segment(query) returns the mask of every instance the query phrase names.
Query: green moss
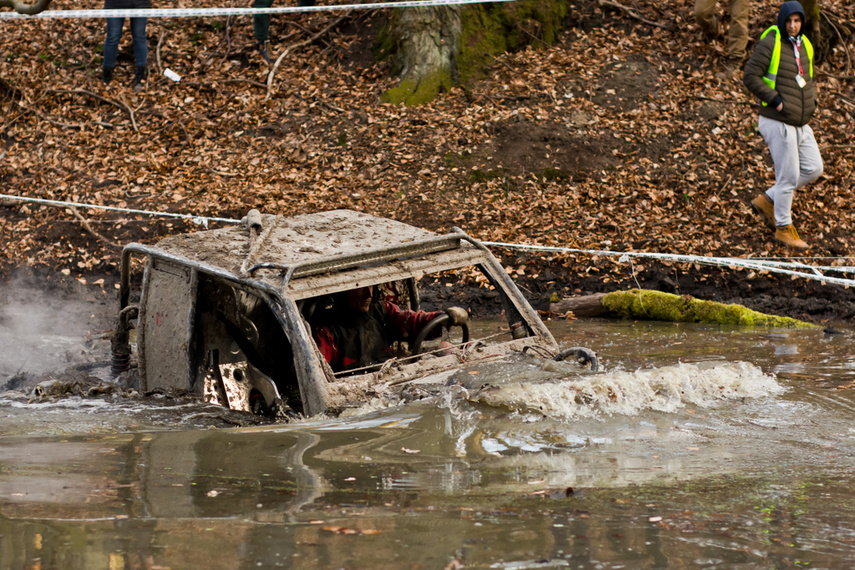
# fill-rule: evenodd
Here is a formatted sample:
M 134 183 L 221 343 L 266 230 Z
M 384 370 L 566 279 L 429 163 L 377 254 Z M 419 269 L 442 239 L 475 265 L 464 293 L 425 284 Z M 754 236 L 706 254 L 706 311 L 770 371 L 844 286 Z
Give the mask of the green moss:
M 450 71 L 439 71 L 424 77 L 420 82 L 409 79 L 404 79 L 399 86 L 389 90 L 382 96 L 382 100 L 387 103 L 398 104 L 403 103 L 408 106 L 419 105 L 432 101 L 440 92 L 448 91 L 454 84 Z
M 380 31 L 373 45 L 373 53 L 376 60 L 380 61 L 384 61 L 390 54 L 394 52 L 395 46 L 395 42 L 393 34 L 391 32 L 392 23 L 396 21 L 398 15 L 394 15 Z
M 470 4 L 461 6 L 461 32 L 455 59 L 456 70 L 432 79 L 425 86 L 426 78 L 418 85 L 401 85 L 388 91 L 383 97 L 385 102 L 417 105 L 430 101 L 438 94 L 456 85 L 466 85 L 468 80 L 482 76 L 486 67 L 496 56 L 509 51 L 518 51 L 529 45 L 539 49 L 553 44 L 564 27 L 564 21 L 570 9 L 568 0 L 519 0 L 515 2 L 496 4 Z M 388 24 L 379 34 L 374 45 L 375 57 L 382 60 L 395 52 L 395 40 L 391 31 L 398 16 L 393 15 Z M 390 71 L 396 75 L 402 70 L 396 61 Z
M 521 0 L 512 3 L 492 4 L 476 4 L 466 5 L 461 8 L 461 18 L 462 30 L 457 60 L 458 69 L 461 81 L 481 75 L 484 68 L 493 57 L 506 52 L 518 50 L 530 45 L 539 49 L 553 44 L 562 28 L 570 4 L 565 0 Z
M 478 182 L 482 182 L 490 180 L 498 179 L 503 177 L 503 173 L 499 171 L 483 171 L 479 169 L 474 169 L 471 173 L 470 177 L 472 181 Z
M 601 302 L 606 308 L 624 318 L 642 318 L 675 322 L 692 322 L 790 328 L 815 328 L 817 325 L 790 318 L 764 314 L 736 304 L 727 304 L 696 299 L 690 296 L 682 296 L 651 290 L 633 289 L 629 291 L 617 291 L 605 295 Z
M 542 173 L 542 179 L 546 181 L 551 181 L 563 179 L 568 178 L 570 175 L 560 170 L 549 167 L 544 169 Z

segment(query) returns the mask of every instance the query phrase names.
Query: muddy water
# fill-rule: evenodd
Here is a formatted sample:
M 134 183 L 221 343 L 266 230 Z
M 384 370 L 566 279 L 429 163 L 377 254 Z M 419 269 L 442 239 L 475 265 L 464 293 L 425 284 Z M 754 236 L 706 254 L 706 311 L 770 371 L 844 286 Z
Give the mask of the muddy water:
M 597 349 L 604 372 L 596 375 L 570 374 L 558 381 L 545 381 L 556 371 L 520 362 L 512 371 L 484 368 L 470 386 L 447 391 L 436 398 L 394 407 L 375 402 L 342 418 L 308 420 L 292 424 L 206 429 L 214 418 L 238 421 L 211 407 L 106 397 L 32 402 L 8 392 L 0 401 L 0 568 L 411 568 L 467 568 L 851 567 L 855 559 L 855 402 L 855 329 L 831 336 L 820 331 L 773 331 L 633 322 L 554 322 L 549 325 L 563 346 L 584 345 Z

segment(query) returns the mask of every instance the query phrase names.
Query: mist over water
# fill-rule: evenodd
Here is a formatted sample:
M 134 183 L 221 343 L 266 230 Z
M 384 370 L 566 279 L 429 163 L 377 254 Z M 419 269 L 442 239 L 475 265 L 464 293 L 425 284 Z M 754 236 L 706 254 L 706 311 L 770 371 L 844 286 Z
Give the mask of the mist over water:
M 4 388 L 15 377 L 17 382 L 49 371 L 62 370 L 70 366 L 90 362 L 97 358 L 105 358 L 104 345 L 110 343 L 100 338 L 109 319 L 106 297 L 102 302 L 70 298 L 69 294 L 46 291 L 23 278 L 17 278 L 5 283 L 0 283 L 0 389 Z

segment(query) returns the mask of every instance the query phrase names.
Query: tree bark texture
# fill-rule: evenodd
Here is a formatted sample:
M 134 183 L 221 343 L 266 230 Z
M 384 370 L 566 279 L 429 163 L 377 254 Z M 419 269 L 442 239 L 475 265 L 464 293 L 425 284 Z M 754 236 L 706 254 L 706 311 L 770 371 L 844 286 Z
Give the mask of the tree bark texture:
M 467 80 L 482 74 L 486 64 L 495 56 L 531 45 L 542 48 L 554 42 L 570 8 L 568 0 L 518 0 L 509 3 L 415 8 L 396 10 L 379 44 L 394 57 L 393 72 L 400 73 L 401 84 L 384 94 L 384 101 L 414 105 L 430 101 L 440 92 L 457 85 L 465 85 Z
M 807 20 L 806 27 L 803 31 L 808 37 L 814 46 L 815 50 L 814 60 L 815 64 L 822 63 L 830 52 L 832 46 L 830 41 L 833 37 L 834 32 L 830 25 L 827 24 L 823 25 L 819 4 L 816 0 L 799 0 L 805 12 Z
M 563 313 L 572 312 L 575 317 L 594 317 L 604 315 L 608 313 L 609 309 L 602 304 L 602 300 L 605 295 L 604 293 L 597 294 L 565 298 L 555 303 L 550 303 L 550 312 L 555 313 Z
M 456 60 L 461 29 L 460 6 L 432 6 L 428 7 L 402 9 L 396 15 L 391 31 L 396 61 L 396 68 L 400 70 L 401 83 L 399 87 L 391 90 L 385 95 L 390 102 L 403 102 L 408 105 L 419 104 L 430 100 L 443 90 L 451 88 L 456 82 L 457 73 Z

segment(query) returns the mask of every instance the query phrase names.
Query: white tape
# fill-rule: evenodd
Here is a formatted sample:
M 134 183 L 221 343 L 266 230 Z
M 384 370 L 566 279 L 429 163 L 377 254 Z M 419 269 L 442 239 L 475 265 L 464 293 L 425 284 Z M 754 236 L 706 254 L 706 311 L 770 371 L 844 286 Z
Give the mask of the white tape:
M 92 10 L 48 10 L 35 15 L 26 15 L 11 11 L 0 12 L 0 19 L 44 19 L 67 18 L 128 18 L 132 17 L 161 18 L 241 16 L 263 14 L 280 14 L 310 12 L 422 7 L 502 2 L 511 2 L 516 0 L 406 0 L 401 2 L 386 2 L 359 4 L 327 5 L 259 8 L 222 8 L 140 9 Z
M 534 251 L 545 251 L 561 253 L 573 253 L 619 257 L 618 262 L 624 262 L 634 258 L 643 258 L 674 262 L 724 267 L 750 269 L 794 276 L 848 287 L 855 286 L 855 279 L 838 278 L 824 275 L 821 270 L 845 273 L 855 273 L 855 267 L 833 266 L 814 267 L 798 262 L 785 262 L 761 259 L 735 258 L 725 258 L 690 255 L 641 252 L 621 252 L 606 250 L 589 250 L 561 247 L 518 244 L 486 241 L 482 244 L 489 246 Z M 793 270 L 795 269 L 811 269 L 810 273 Z
M 855 285 L 855 280 L 826 276 L 821 271 L 829 271 L 845 273 L 855 273 L 855 267 L 848 266 L 812 266 L 796 261 L 787 262 L 770 259 L 724 258 L 689 255 L 640 252 L 621 252 L 606 250 L 588 250 L 572 248 L 483 241 L 482 245 L 513 249 L 567 253 L 575 253 L 619 257 L 618 261 L 624 263 L 632 258 L 644 258 L 683 263 L 691 263 L 724 267 L 750 269 L 782 274 L 849 287 Z M 35 198 L 23 196 L 0 194 L 0 198 L 24 202 L 57 206 L 69 206 L 162 217 L 189 219 L 194 223 L 208 228 L 208 222 L 240 223 L 240 220 L 233 219 L 141 210 Z M 797 269 L 810 270 L 810 273 L 795 270 Z M 830 259 L 828 258 L 800 258 L 804 259 Z M 851 258 L 830 258 L 834 259 L 853 259 Z

